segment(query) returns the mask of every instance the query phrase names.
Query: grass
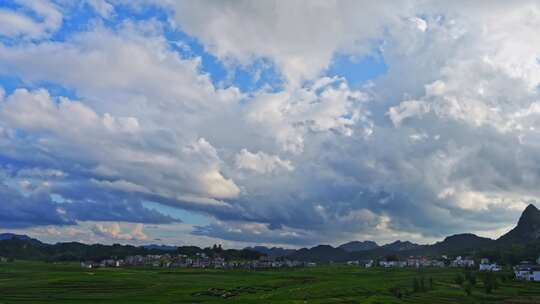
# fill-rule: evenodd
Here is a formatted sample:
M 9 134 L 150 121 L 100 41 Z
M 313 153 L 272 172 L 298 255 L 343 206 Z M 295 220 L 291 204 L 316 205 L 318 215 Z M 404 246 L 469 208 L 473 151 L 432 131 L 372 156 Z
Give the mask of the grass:
M 385 303 L 498 303 L 513 304 L 540 303 L 540 283 L 520 282 L 509 280 L 499 283 L 500 287 L 491 294 L 485 294 L 480 278 L 471 293 L 468 297 L 463 288 L 454 283 L 454 278 L 464 270 L 456 269 L 424 269 L 420 271 L 409 269 L 365 269 L 343 266 L 333 266 L 288 270 L 249 271 L 245 270 L 186 269 L 126 268 L 83 269 L 74 263 L 52 264 L 33 262 L 17 262 L 0 265 L 0 304 L 15 303 Z M 413 279 L 423 277 L 428 281 L 431 276 L 434 283 L 433 288 L 424 292 L 412 293 Z M 401 298 L 396 297 L 396 288 L 404 294 Z

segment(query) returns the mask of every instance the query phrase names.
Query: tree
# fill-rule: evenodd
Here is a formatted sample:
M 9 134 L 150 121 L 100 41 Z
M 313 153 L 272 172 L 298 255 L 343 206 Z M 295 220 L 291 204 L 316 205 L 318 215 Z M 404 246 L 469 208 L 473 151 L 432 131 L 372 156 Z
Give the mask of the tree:
M 399 261 L 399 259 L 397 255 L 395 254 L 390 254 L 392 255 L 388 255 L 385 257 L 386 261 Z
M 418 292 L 420 291 L 420 287 L 418 279 L 415 277 L 413 280 L 413 292 Z
M 469 284 L 465 284 L 464 286 L 464 290 L 468 297 L 469 296 L 472 294 L 472 286 Z
M 483 280 L 484 290 L 486 294 L 490 294 L 492 291 L 494 286 L 493 285 L 493 275 L 492 277 L 491 273 L 488 273 L 484 276 Z
M 464 279 L 462 275 L 460 274 L 458 274 L 454 279 L 454 280 L 457 285 L 462 285 L 464 283 Z
M 490 294 L 491 293 L 493 288 L 491 284 L 492 283 L 486 282 L 488 283 L 484 283 L 484 289 L 486 293 L 486 294 Z
M 403 297 L 403 294 L 400 288 L 398 287 L 391 287 L 389 291 L 396 297 L 400 299 Z
M 499 284 L 497 278 L 497 276 L 493 275 L 491 277 L 492 286 L 494 290 L 498 289 L 499 288 Z

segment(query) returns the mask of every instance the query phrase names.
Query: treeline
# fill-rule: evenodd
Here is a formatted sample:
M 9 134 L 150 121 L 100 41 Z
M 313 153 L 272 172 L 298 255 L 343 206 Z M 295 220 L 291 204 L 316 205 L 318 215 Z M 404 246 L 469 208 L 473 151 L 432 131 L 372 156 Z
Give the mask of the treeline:
M 90 245 L 76 242 L 49 244 L 42 243 L 36 240 L 23 240 L 22 239 L 0 240 L 0 256 L 11 259 L 50 261 L 85 261 L 87 260 L 98 261 L 111 258 L 118 259 L 123 259 L 128 256 L 135 255 L 164 254 L 184 254 L 190 256 L 194 256 L 198 253 L 203 253 L 211 257 L 219 255 L 227 260 L 252 260 L 257 259 L 263 254 L 248 250 L 223 249 L 219 246 L 215 246 L 207 248 L 201 248 L 194 246 L 187 246 L 179 247 L 175 250 L 164 250 L 117 244 L 111 245 L 94 244 Z
M 479 272 L 475 271 L 466 270 L 464 274 L 457 274 L 454 279 L 454 283 L 462 287 L 464 292 L 469 296 L 473 293 L 474 288 L 478 288 L 482 290 L 487 294 L 489 294 L 496 290 L 500 287 L 500 284 L 504 284 L 508 281 L 513 279 L 513 275 L 510 273 Z
M 451 284 L 462 289 L 467 296 L 472 296 L 474 292 L 478 294 L 480 292 L 487 294 L 491 294 L 507 282 L 513 280 L 513 275 L 509 272 L 498 273 L 473 271 L 469 269 L 465 269 L 464 272 L 458 273 L 455 275 L 451 282 L 445 281 L 441 282 L 437 282 L 431 277 L 427 277 L 420 273 L 419 276 L 413 277 L 410 286 L 402 285 L 389 288 L 389 293 L 400 299 L 412 296 L 419 293 L 429 292 L 436 289 L 436 284 L 447 286 L 447 285 Z
M 419 277 L 414 277 L 412 281 L 411 289 L 403 286 L 398 286 L 390 288 L 389 291 L 391 294 L 400 299 L 410 296 L 417 293 L 421 293 L 430 291 L 434 289 L 434 279 L 431 277 L 427 278 L 422 275 Z
M 204 248 L 200 248 L 196 246 L 181 246 L 177 248 L 176 253 L 185 255 L 189 256 L 193 256 L 199 253 L 203 253 L 207 256 L 211 257 L 220 256 L 228 260 L 256 260 L 266 255 L 252 250 L 246 249 L 236 250 L 238 249 L 222 249 L 221 245 L 213 245 L 215 246 Z
M 480 258 L 488 258 L 492 261 L 507 265 L 514 265 L 518 264 L 523 261 L 528 261 L 534 263 L 539 258 L 540 252 L 540 241 L 534 241 L 529 243 L 519 244 L 512 244 L 482 248 L 480 248 L 474 252 L 474 256 Z

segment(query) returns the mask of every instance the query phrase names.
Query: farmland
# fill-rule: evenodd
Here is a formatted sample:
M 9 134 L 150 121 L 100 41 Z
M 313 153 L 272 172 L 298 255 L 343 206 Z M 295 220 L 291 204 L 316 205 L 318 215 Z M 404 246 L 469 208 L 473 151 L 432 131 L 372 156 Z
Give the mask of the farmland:
M 500 274 L 497 278 L 497 288 L 486 294 L 481 274 L 473 273 L 477 279 L 470 289 L 470 296 L 465 290 L 468 283 L 456 284 L 456 277 L 465 275 L 462 269 L 364 269 L 356 267 L 338 266 L 263 271 L 199 269 L 116 268 L 84 269 L 75 263 L 19 262 L 0 264 L 0 304 L 13 303 L 509 303 L 540 303 L 540 284 L 514 281 L 508 278 L 509 274 Z M 423 285 L 421 289 L 413 287 L 415 279 Z

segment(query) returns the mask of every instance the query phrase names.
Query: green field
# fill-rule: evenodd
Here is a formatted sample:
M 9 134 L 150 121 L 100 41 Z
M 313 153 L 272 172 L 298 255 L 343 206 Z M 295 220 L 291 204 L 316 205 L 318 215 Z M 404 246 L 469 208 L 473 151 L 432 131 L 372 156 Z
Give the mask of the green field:
M 355 267 L 331 266 L 290 270 L 251 271 L 244 270 L 184 269 L 173 270 L 149 268 L 130 268 L 82 269 L 76 264 L 51 264 L 31 262 L 0 263 L 0 303 L 540 303 L 540 284 L 499 280 L 499 287 L 490 294 L 485 293 L 482 281 L 479 277 L 471 295 L 467 296 L 463 287 L 455 283 L 455 277 L 464 271 L 456 269 L 425 269 L 420 271 L 409 269 L 363 269 Z M 432 277 L 433 287 L 424 291 L 413 292 L 413 279 L 424 276 L 426 284 Z M 404 294 L 401 299 L 396 296 L 396 287 Z

